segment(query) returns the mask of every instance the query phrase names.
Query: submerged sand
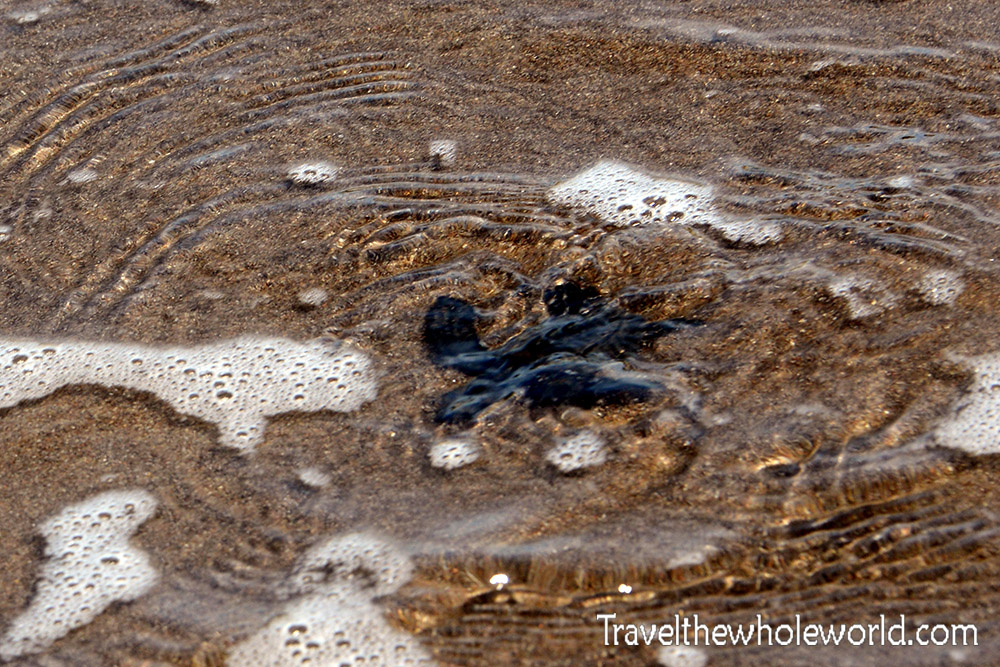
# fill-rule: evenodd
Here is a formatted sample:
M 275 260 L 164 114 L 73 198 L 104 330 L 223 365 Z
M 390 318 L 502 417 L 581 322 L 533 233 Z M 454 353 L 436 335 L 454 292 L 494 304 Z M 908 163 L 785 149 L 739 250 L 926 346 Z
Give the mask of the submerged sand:
M 160 506 L 133 539 L 160 568 L 158 586 L 137 601 L 114 607 L 49 649 L 50 664 L 221 664 L 228 650 L 281 609 L 272 587 L 311 544 L 330 535 L 362 529 L 387 535 L 414 556 L 417 577 L 382 602 L 388 617 L 443 664 L 652 664 L 656 647 L 604 647 L 598 613 L 649 624 L 693 612 L 712 625 L 804 616 L 812 622 L 872 622 L 904 614 L 921 622 L 978 624 L 979 647 L 877 647 L 708 649 L 710 664 L 874 663 L 891 657 L 910 664 L 991 663 L 998 656 L 997 460 L 926 439 L 972 381 L 960 357 L 995 352 L 1000 285 L 993 255 L 998 244 L 997 9 L 990 3 L 905 2 L 761 3 L 736 11 L 711 2 L 629 3 L 387 2 L 375 12 L 356 3 L 80 3 L 4 4 L 0 43 L 0 328 L 5 338 L 94 340 L 180 346 L 254 334 L 303 340 L 324 336 L 364 349 L 380 369 L 379 397 L 353 413 L 293 412 L 273 418 L 252 457 L 222 446 L 213 425 L 182 415 L 151 393 L 77 384 L 0 414 L 0 625 L 28 606 L 44 549 L 36 527 L 65 506 L 106 490 L 142 487 Z M 544 289 L 564 279 L 592 286 L 617 307 L 652 320 L 687 318 L 705 322 L 624 355 L 624 368 L 656 377 L 666 390 L 653 400 L 625 406 L 531 408 L 515 400 L 499 401 L 465 427 L 435 423 L 439 398 L 470 378 L 433 364 L 424 341 L 423 318 L 437 297 L 450 296 L 477 306 L 482 343 L 493 348 L 545 321 Z M 725 214 L 781 226 L 780 242 L 739 244 L 705 227 L 620 228 L 547 197 L 548 188 L 606 158 L 709 185 Z M 583 430 L 601 433 L 611 452 L 605 464 L 566 476 L 545 460 L 552 445 Z M 436 441 L 473 437 L 484 454 L 471 466 L 447 472 L 431 467 L 427 453 Z M 308 187 L 289 182 L 288 169 L 318 160 L 339 167 L 333 179 Z M 953 299 L 935 302 L 919 286 L 942 271 L 963 285 Z M 436 140 L 456 142 L 453 165 L 430 153 Z M 500 591 L 488 581 L 500 571 L 512 582 Z

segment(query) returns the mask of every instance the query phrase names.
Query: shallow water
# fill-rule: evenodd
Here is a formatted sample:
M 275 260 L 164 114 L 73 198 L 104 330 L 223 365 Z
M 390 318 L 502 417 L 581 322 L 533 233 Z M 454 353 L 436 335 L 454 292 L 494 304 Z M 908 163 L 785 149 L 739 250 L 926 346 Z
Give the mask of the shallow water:
M 871 664 L 891 657 L 912 664 L 988 663 L 998 660 L 997 457 L 971 455 L 933 435 L 938 424 L 953 417 L 973 377 L 961 359 L 997 350 L 1000 224 L 999 11 L 986 2 L 960 8 L 941 2 L 759 2 L 738 11 L 713 2 L 562 3 L 388 2 L 379 12 L 328 4 L 55 2 L 0 4 L 0 330 L 5 338 L 185 345 L 255 334 L 303 340 L 325 335 L 371 354 L 380 372 L 379 398 L 354 412 L 291 412 L 268 420 L 265 439 L 250 456 L 219 445 L 216 426 L 179 413 L 161 395 L 78 384 L 0 414 L 0 511 L 4 574 L 0 583 L 0 626 L 29 605 L 44 552 L 38 526 L 60 509 L 103 491 L 141 487 L 160 504 L 133 537 L 161 572 L 156 587 L 51 645 L 46 664 L 214 664 L 283 608 L 275 586 L 310 546 L 331 535 L 366 529 L 387 536 L 414 559 L 416 577 L 378 604 L 440 664 L 653 664 L 655 649 L 603 647 L 598 613 L 649 624 L 684 611 L 716 625 L 804 615 L 811 622 L 877 622 L 879 614 L 979 626 L 979 647 L 714 648 L 709 664 Z M 478 350 L 507 350 L 557 326 L 545 292 L 568 282 L 593 288 L 607 307 L 649 322 L 681 318 L 703 322 L 651 340 L 622 339 L 619 349 L 544 348 L 578 355 L 603 374 L 659 387 L 642 401 L 521 401 L 504 389 L 461 424 L 436 418 L 446 397 L 470 383 L 469 365 L 438 363 L 424 323 L 440 297 L 473 306 Z M 764 243 L 736 240 L 711 224 L 615 225 L 593 211 L 552 198 L 550 188 L 604 160 L 620 161 L 649 177 L 711 187 L 719 215 L 781 231 Z M 546 456 L 556 444 L 583 432 L 596 433 L 608 450 L 603 464 L 565 475 Z M 467 438 L 481 453 L 472 465 L 446 472 L 429 465 L 430 447 L 450 437 Z M 333 178 L 310 186 L 289 180 L 289 169 L 316 161 L 337 167 Z M 455 159 L 428 148 L 439 140 L 455 141 Z M 501 590 L 488 582 L 498 572 L 510 578 Z

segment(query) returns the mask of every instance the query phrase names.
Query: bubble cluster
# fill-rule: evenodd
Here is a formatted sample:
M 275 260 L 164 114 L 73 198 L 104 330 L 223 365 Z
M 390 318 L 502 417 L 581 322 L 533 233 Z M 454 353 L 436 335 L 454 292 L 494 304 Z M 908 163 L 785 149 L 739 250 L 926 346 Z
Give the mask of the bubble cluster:
M 329 163 L 320 161 L 320 162 L 303 163 L 291 168 L 287 173 L 287 177 L 289 181 L 298 186 L 311 187 L 318 186 L 332 181 L 337 175 L 339 168 Z
M 729 219 L 715 208 L 713 187 L 684 180 L 653 177 L 622 163 L 611 161 L 602 161 L 589 169 L 553 186 L 548 192 L 548 198 L 553 203 L 584 209 L 611 224 L 621 227 L 664 224 L 705 225 L 714 228 L 729 240 L 757 244 L 761 244 L 779 240 L 782 234 L 778 224 L 762 221 Z
M 409 557 L 392 544 L 382 538 L 366 533 L 352 533 L 332 537 L 313 546 L 301 556 L 287 583 L 292 593 L 303 594 L 317 591 L 330 582 L 343 583 L 353 581 L 357 587 L 374 590 L 375 595 L 384 595 L 396 591 L 411 578 L 413 569 Z
M 30 9 L 11 10 L 7 15 L 10 20 L 19 25 L 31 25 L 36 23 L 44 16 L 52 12 L 52 6 L 41 6 Z
M 0 642 L 0 658 L 5 660 L 40 651 L 72 630 L 87 624 L 114 602 L 135 600 L 151 588 L 158 576 L 147 555 L 129 544 L 127 539 L 154 513 L 157 503 L 151 495 L 141 490 L 107 492 L 66 508 L 40 526 L 40 532 L 46 539 L 46 560 L 41 569 L 34 598 L 27 609 L 13 621 Z
M 953 304 L 964 288 L 960 275 L 952 271 L 940 269 L 927 272 L 917 283 L 915 287 L 922 300 L 931 305 L 949 305 Z
M 899 300 L 898 296 L 877 283 L 872 277 L 838 277 L 828 284 L 829 293 L 836 298 L 842 299 L 847 307 L 849 319 L 854 320 L 861 320 L 879 314 L 896 306 Z
M 298 478 L 301 483 L 309 487 L 318 489 L 328 487 L 333 481 L 330 475 L 318 468 L 312 467 L 307 467 L 298 471 Z
M 409 558 L 383 539 L 362 533 L 355 533 L 330 539 L 310 549 L 301 559 L 286 582 L 285 592 L 295 596 L 266 626 L 234 648 L 227 662 L 233 667 L 267 666 L 280 667 L 314 664 L 402 667 L 433 664 L 426 652 L 412 636 L 391 626 L 374 598 L 394 592 L 412 577 L 412 565 Z
M 0 407 L 9 407 L 26 400 L 40 398 L 68 384 L 92 384 L 123 387 L 154 393 L 180 412 L 217 424 L 221 444 L 249 453 L 262 441 L 267 417 L 290 411 L 353 411 L 376 396 L 377 384 L 370 358 L 359 350 L 320 339 L 306 342 L 246 337 L 201 346 L 164 348 L 112 343 L 63 342 L 48 344 L 34 341 L 0 340 Z
M 603 464 L 607 458 L 607 453 L 604 440 L 596 433 L 592 431 L 583 431 L 573 436 L 565 439 L 547 453 L 546 460 L 560 471 L 566 473 Z
M 956 403 L 954 416 L 938 426 L 933 433 L 935 441 L 940 445 L 963 450 L 976 455 L 982 455 L 1000 453 L 1000 355 L 994 354 L 965 359 L 966 363 L 971 366 L 974 373 L 974 379 L 966 394 Z
M 433 467 L 448 470 L 453 470 L 470 464 L 478 460 L 481 454 L 481 448 L 474 442 L 464 439 L 448 439 L 434 444 L 429 453 L 430 462 Z

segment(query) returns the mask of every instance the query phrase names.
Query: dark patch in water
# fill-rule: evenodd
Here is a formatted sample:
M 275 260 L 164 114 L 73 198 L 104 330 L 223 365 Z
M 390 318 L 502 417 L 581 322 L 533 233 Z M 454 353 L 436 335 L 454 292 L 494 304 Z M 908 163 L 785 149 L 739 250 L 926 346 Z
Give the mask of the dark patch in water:
M 662 386 L 636 373 L 617 373 L 614 377 L 601 372 L 609 370 L 609 364 L 679 328 L 701 324 L 691 320 L 678 319 L 651 321 L 620 309 L 600 297 L 596 289 L 565 283 L 546 290 L 544 299 L 550 318 L 491 350 L 483 345 L 476 330 L 477 315 L 470 303 L 451 297 L 438 297 L 425 317 L 424 337 L 433 363 L 477 377 L 466 385 L 443 396 L 435 418 L 437 422 L 462 423 L 470 421 L 491 404 L 521 393 L 531 407 L 542 407 L 566 404 L 587 408 L 600 404 L 620 404 L 648 399 Z

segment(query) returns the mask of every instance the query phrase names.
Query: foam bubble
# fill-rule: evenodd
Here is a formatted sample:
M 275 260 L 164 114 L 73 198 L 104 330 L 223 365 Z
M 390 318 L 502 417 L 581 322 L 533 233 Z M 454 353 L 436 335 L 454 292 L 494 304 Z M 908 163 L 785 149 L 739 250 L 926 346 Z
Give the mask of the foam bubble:
M 374 598 L 397 591 L 412 575 L 412 565 L 409 558 L 386 540 L 365 533 L 355 533 L 326 540 L 310 549 L 300 560 L 285 584 L 285 592 L 296 596 L 266 626 L 234 648 L 226 663 L 234 667 L 267 666 L 282 667 L 306 664 L 402 667 L 433 664 L 427 653 L 413 637 L 389 624 Z
M 727 239 L 734 242 L 740 242 L 753 245 L 763 245 L 781 240 L 783 233 L 780 225 L 774 222 L 751 218 L 740 219 L 730 218 L 721 218 L 713 227 Z
M 954 416 L 937 427 L 933 433 L 935 440 L 939 445 L 963 450 L 976 455 L 983 455 L 1000 453 L 1000 353 L 964 359 L 966 363 L 972 367 L 974 374 L 974 381 L 966 394 L 957 402 Z
M 828 288 L 832 296 L 841 299 L 846 303 L 850 320 L 860 320 L 876 315 L 894 307 L 899 302 L 899 297 L 879 284 L 872 278 L 847 276 L 837 278 L 829 283 Z
M 131 344 L 72 342 L 49 343 L 0 339 L 0 407 L 9 407 L 26 400 L 40 398 L 68 384 L 94 384 L 123 387 L 154 393 L 181 413 L 195 416 L 218 425 L 221 444 L 250 453 L 262 439 L 267 417 L 290 411 L 353 411 L 376 396 L 377 384 L 371 359 L 359 350 L 320 339 L 306 342 L 249 337 L 198 346 L 161 348 Z
M 562 441 L 547 453 L 546 460 L 563 473 L 567 473 L 585 468 L 603 464 L 607 458 L 607 453 L 604 440 L 596 433 L 591 431 L 583 431 Z
M 287 173 L 287 179 L 296 185 L 308 187 L 321 185 L 332 181 L 340 169 L 336 166 L 326 162 L 320 161 L 316 162 L 303 163 L 291 168 Z
M 933 270 L 927 272 L 916 285 L 916 289 L 922 300 L 931 305 L 952 305 L 964 289 L 960 275 L 952 271 L 944 270 Z
M 590 168 L 550 188 L 547 198 L 554 203 L 584 209 L 613 225 L 623 226 L 679 224 L 686 225 L 705 225 L 714 228 L 729 240 L 760 244 L 778 240 L 781 236 L 781 229 L 777 224 L 763 221 L 729 219 L 715 209 L 713 187 L 685 180 L 653 177 L 622 163 L 611 161 L 603 161 Z
M 413 570 L 409 557 L 385 539 L 368 533 L 352 533 L 332 537 L 313 546 L 300 558 L 288 581 L 288 586 L 293 593 L 302 594 L 321 591 L 328 582 L 354 582 L 357 587 L 371 589 L 375 595 L 385 595 L 396 591 L 411 578 Z
M 154 513 L 157 503 L 150 494 L 141 490 L 107 492 L 66 508 L 40 526 L 40 532 L 46 539 L 46 561 L 42 566 L 34 598 L 27 609 L 13 621 L 0 642 L 0 657 L 4 660 L 40 651 L 72 630 L 87 624 L 114 602 L 135 600 L 151 588 L 158 576 L 147 555 L 129 544 L 128 538 Z
M 466 439 L 448 439 L 433 445 L 429 453 L 430 462 L 433 467 L 451 470 L 466 466 L 478 460 L 481 454 L 481 449 L 476 443 Z
M 44 16 L 52 12 L 52 6 L 43 6 L 30 9 L 11 10 L 7 15 L 10 20 L 19 25 L 31 25 L 36 23 Z
M 314 488 L 324 488 L 328 486 L 332 483 L 332 479 L 330 475 L 315 467 L 308 467 L 298 471 L 298 479 L 305 485 Z

